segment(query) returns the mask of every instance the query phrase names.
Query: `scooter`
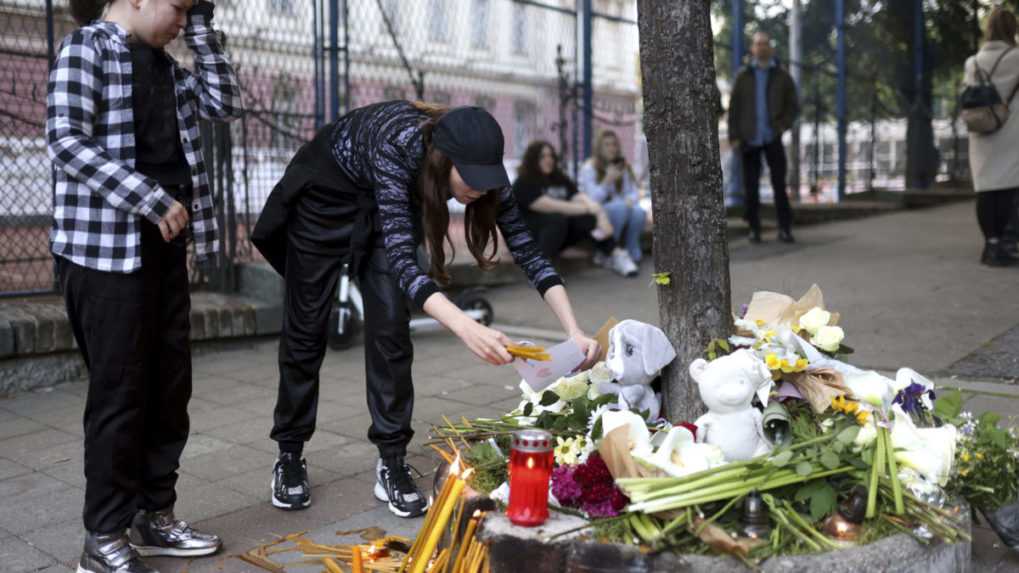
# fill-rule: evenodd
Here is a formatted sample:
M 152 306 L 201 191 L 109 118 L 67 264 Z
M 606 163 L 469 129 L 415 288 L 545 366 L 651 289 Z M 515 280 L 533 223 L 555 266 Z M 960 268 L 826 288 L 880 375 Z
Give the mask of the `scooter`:
M 337 294 L 337 303 L 330 316 L 328 344 L 333 350 L 343 350 L 354 346 L 357 335 L 363 325 L 364 315 L 364 305 L 363 298 L 357 286 L 351 279 L 348 263 L 342 267 Z M 486 326 L 492 324 L 494 317 L 493 307 L 484 295 L 485 289 L 475 287 L 464 290 L 452 297 L 452 301 L 470 318 Z M 428 317 L 411 318 L 410 325 L 411 333 L 417 333 L 441 329 L 441 324 L 435 319 Z

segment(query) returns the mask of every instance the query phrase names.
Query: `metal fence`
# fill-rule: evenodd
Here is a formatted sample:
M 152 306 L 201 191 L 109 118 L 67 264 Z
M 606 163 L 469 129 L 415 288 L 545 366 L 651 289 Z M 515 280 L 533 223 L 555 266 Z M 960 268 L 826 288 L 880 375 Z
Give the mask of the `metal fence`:
M 572 169 L 581 158 L 584 105 L 578 36 L 583 29 L 578 11 L 592 2 L 580 0 L 217 0 L 215 27 L 221 31 L 241 84 L 246 114 L 232 124 L 203 124 L 203 138 L 220 219 L 222 254 L 219 267 L 192 267 L 193 285 L 222 290 L 233 289 L 235 263 L 258 258 L 247 237 L 266 198 L 296 150 L 337 113 L 374 102 L 395 99 L 419 99 L 447 105 L 479 104 L 494 114 L 506 134 L 507 166 L 512 169 L 529 141 L 540 138 L 553 142 Z M 51 175 L 43 135 L 48 64 L 62 37 L 74 28 L 65 0 L 0 0 L 0 191 L 0 295 L 53 292 L 53 275 L 48 243 L 51 207 Z M 595 129 L 610 127 L 620 133 L 626 151 L 640 163 L 638 111 L 637 34 L 633 0 L 593 2 L 598 11 L 592 21 L 592 115 Z M 186 65 L 191 65 L 187 49 L 179 40 L 169 50 Z

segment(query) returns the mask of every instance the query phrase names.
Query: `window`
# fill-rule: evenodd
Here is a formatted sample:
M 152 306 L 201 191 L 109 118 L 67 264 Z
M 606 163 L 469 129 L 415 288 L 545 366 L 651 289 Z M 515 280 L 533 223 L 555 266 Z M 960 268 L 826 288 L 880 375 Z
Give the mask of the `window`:
M 293 0 L 270 0 L 270 8 L 274 14 L 280 14 L 288 16 L 292 16 L 295 15 L 295 10 Z
M 449 15 L 447 11 L 447 4 L 446 0 L 431 0 L 429 3 L 429 9 L 430 13 L 429 20 L 428 36 L 430 41 L 446 43 L 449 38 Z
M 527 146 L 534 137 L 536 118 L 536 110 L 535 106 L 532 102 L 522 101 L 518 101 L 514 103 L 514 115 L 513 138 L 514 156 L 518 158 L 522 156 Z
M 526 5 L 513 3 L 512 27 L 512 48 L 514 53 L 523 55 L 527 55 L 527 12 Z
M 406 99 L 405 92 L 404 88 L 396 86 L 386 86 L 383 91 L 383 96 L 386 101 L 395 100 L 402 100 Z
M 488 47 L 490 0 L 474 0 L 473 5 L 472 25 L 471 46 L 476 49 L 485 49 Z
M 389 31 L 386 24 L 387 17 L 392 27 L 393 33 L 397 35 L 401 34 L 401 7 L 400 0 L 383 0 L 379 5 L 384 12 L 379 19 L 380 33 L 388 35 Z

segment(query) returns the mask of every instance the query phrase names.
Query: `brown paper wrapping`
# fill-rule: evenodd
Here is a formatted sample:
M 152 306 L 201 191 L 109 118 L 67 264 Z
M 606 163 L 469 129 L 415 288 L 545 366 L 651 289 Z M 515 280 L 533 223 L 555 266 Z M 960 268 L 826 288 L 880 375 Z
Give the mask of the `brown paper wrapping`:
M 830 407 L 833 398 L 847 394 L 850 390 L 845 386 L 842 374 L 831 368 L 819 368 L 802 372 L 783 375 L 783 380 L 794 385 L 811 407 L 815 414 L 822 414 Z
M 619 321 L 614 316 L 610 316 L 608 320 L 601 326 L 595 335 L 594 338 L 599 345 L 600 349 L 599 361 L 604 361 L 607 355 L 609 343 L 609 332 Z
M 759 291 L 754 293 L 748 307 L 745 319 L 753 321 L 760 321 L 767 325 L 776 326 L 788 326 L 794 330 L 798 330 L 799 318 L 815 307 L 825 308 L 822 290 L 815 284 L 798 300 L 783 294 L 766 291 Z M 836 325 L 840 317 L 837 313 L 833 313 L 828 325 Z
M 599 453 L 614 479 L 633 478 L 659 477 L 664 474 L 652 469 L 647 468 L 635 461 L 630 453 L 631 447 L 629 436 L 629 428 L 624 425 L 613 430 L 604 436 L 599 446 Z

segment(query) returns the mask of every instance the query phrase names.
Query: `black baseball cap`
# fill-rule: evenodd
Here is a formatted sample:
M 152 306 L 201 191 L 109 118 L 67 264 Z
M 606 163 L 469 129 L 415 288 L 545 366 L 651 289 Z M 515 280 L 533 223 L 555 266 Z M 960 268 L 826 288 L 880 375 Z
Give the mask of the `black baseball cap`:
M 463 180 L 474 190 L 481 191 L 504 188 L 511 185 L 503 164 L 504 138 L 500 126 L 491 114 L 482 108 L 474 106 L 465 106 L 451 109 L 442 116 L 434 128 L 432 136 L 432 144 L 451 159 Z

